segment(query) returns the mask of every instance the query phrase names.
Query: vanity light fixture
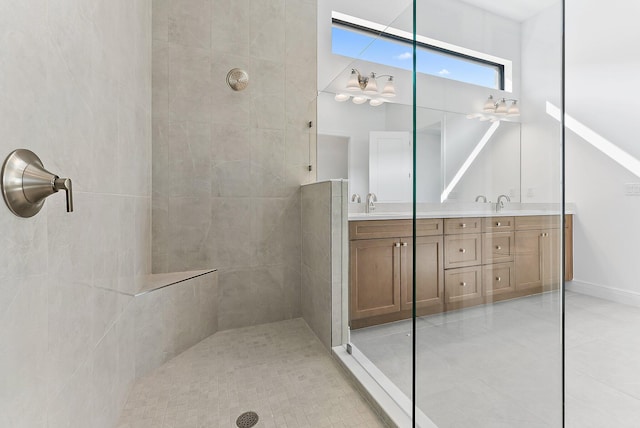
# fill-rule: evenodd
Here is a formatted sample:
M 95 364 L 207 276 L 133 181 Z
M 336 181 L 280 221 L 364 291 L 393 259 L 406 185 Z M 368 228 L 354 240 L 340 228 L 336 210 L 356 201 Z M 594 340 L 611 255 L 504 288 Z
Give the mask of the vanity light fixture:
M 362 75 L 355 67 L 351 72 L 350 77 L 347 83 L 346 88 L 347 91 L 355 91 L 353 92 L 361 91 L 366 94 L 371 95 L 378 95 L 378 88 L 376 80 L 383 77 L 387 77 L 387 80 L 380 95 L 388 98 L 395 97 L 396 95 L 393 78 L 393 75 L 377 75 L 372 71 L 368 77 Z
M 336 102 L 344 102 L 350 99 L 355 104 L 365 104 L 368 100 L 370 105 L 376 107 L 385 103 L 385 99 L 375 98 L 371 98 L 374 96 L 380 96 L 386 98 L 391 98 L 396 96 L 393 75 L 377 75 L 372 71 L 369 76 L 363 76 L 355 67 L 351 72 L 350 76 L 345 88 L 348 92 L 358 92 L 361 94 L 355 94 L 352 99 L 351 95 L 346 93 L 337 93 L 334 98 Z M 383 77 L 387 77 L 386 82 L 380 93 L 376 80 Z
M 518 104 L 518 100 L 514 99 L 501 98 L 496 101 L 492 95 L 489 95 L 483 106 L 482 112 L 478 113 L 474 113 L 467 115 L 467 118 L 472 119 L 478 119 L 481 121 L 487 121 L 494 122 L 502 120 L 505 118 L 519 116 L 520 112 Z
M 517 104 L 518 100 L 514 99 L 510 99 L 502 98 L 496 101 L 491 94 L 485 102 L 483 109 L 483 113 L 492 113 L 498 115 L 505 116 L 516 116 L 520 114 L 519 108 Z M 508 102 L 511 105 L 507 105 Z

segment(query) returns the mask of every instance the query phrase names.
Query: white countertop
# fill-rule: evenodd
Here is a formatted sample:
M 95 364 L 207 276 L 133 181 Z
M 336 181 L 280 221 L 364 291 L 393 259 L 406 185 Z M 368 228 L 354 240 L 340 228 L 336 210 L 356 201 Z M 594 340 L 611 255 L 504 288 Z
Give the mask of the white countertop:
M 498 212 L 495 209 L 495 204 L 479 204 L 485 206 L 478 208 L 477 205 L 470 207 L 468 203 L 464 206 L 453 206 L 444 204 L 431 209 L 419 210 L 416 215 L 416 218 L 450 218 L 473 217 L 492 217 L 554 215 L 560 215 L 561 211 L 556 204 L 508 204 Z M 352 204 L 350 204 L 350 211 L 347 219 L 351 221 L 362 220 L 382 220 L 405 219 L 412 219 L 412 211 L 408 210 L 408 206 L 402 206 L 407 211 L 391 211 L 391 204 L 387 204 L 376 207 L 376 211 L 370 213 L 358 212 L 351 212 Z M 574 208 L 572 204 L 568 204 L 565 210 L 565 214 L 574 214 Z

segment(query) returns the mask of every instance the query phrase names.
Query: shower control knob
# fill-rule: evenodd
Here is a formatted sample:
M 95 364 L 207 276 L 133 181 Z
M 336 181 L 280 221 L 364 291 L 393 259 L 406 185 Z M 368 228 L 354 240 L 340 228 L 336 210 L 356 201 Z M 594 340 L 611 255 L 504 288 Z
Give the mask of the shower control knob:
M 63 189 L 66 194 L 66 209 L 68 213 L 73 211 L 72 183 L 70 178 L 61 178 L 45 169 L 42 162 L 38 156 L 30 150 L 22 149 L 16 149 L 5 160 L 1 170 L 2 180 L 1 186 L 4 199 L 9 209 L 16 215 L 20 217 L 32 217 L 41 210 L 47 197 Z

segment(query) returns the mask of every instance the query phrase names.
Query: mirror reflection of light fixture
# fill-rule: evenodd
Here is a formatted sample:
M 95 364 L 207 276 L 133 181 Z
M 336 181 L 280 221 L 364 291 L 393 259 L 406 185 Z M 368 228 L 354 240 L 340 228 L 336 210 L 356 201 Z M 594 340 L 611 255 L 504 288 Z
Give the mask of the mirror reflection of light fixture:
M 368 98 L 361 96 L 354 96 L 352 100 L 353 103 L 356 104 L 364 104 L 366 101 L 367 103 Z
M 467 119 L 478 119 L 481 121 L 489 121 L 493 122 L 501 120 L 506 117 L 520 116 L 520 112 L 518 104 L 518 100 L 514 99 L 501 98 L 496 101 L 492 95 L 489 95 L 482 108 L 482 113 L 474 113 L 467 115 Z
M 384 101 L 377 99 L 371 99 L 369 103 L 370 105 L 375 107 L 378 106 L 382 105 L 384 102 Z
M 343 102 L 347 101 L 350 97 L 350 95 L 342 93 L 340 93 L 335 95 L 334 99 L 339 102 Z

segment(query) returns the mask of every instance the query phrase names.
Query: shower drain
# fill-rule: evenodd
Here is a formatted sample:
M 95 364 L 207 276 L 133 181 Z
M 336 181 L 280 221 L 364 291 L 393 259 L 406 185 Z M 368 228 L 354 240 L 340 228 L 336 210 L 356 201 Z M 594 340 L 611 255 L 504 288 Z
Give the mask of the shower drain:
M 238 428 L 250 428 L 255 426 L 258 422 L 259 418 L 257 413 L 252 411 L 247 412 L 243 413 L 236 419 L 236 424 Z

